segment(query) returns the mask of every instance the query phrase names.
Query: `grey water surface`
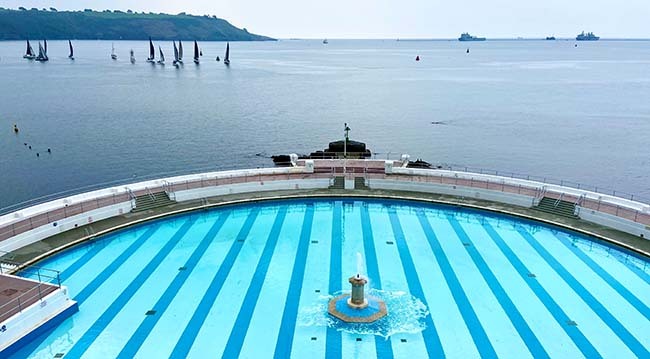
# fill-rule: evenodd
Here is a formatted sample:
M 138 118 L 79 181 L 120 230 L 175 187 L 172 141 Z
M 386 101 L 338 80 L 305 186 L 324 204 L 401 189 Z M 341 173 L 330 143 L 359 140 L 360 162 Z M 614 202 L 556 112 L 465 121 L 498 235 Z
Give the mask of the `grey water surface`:
M 267 166 L 271 166 L 270 154 L 306 153 L 326 147 L 329 141 L 341 138 L 344 121 L 352 128 L 351 138 L 364 141 L 379 158 L 398 158 L 400 152 L 438 164 L 456 164 L 560 179 L 650 197 L 650 41 L 602 41 L 577 43 L 573 41 L 488 41 L 474 44 L 448 41 L 330 40 L 326 46 L 319 40 L 293 40 L 231 43 L 231 67 L 215 61 L 216 56 L 224 57 L 225 42 L 200 42 L 204 57 L 198 66 L 192 62 L 192 43 L 184 40 L 185 64 L 178 69 L 172 66 L 172 42 L 159 42 L 166 54 L 167 66 L 146 64 L 148 42 L 114 41 L 118 60 L 110 60 L 111 41 L 74 41 L 76 61 L 67 60 L 67 41 L 48 41 L 49 63 L 24 60 L 25 42 L 0 42 L 0 208 L 61 191 L 78 191 L 89 186 L 139 180 L 163 174 Z M 129 49 L 135 50 L 136 64 L 129 63 Z M 12 132 L 14 122 L 20 129 L 18 136 Z M 37 39 L 31 45 L 38 49 Z

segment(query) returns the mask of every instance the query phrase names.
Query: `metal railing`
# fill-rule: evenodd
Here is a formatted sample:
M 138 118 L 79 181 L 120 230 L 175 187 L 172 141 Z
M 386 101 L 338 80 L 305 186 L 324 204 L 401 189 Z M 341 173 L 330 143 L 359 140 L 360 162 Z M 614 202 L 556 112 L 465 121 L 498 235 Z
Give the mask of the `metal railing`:
M 223 173 L 209 177 L 206 175 L 199 178 L 173 182 L 163 182 L 160 187 L 148 188 L 132 193 L 113 194 L 65 206 L 32 216 L 0 228 L 0 241 L 41 226 L 49 224 L 55 225 L 61 219 L 113 204 L 122 203 L 130 200 L 131 195 L 140 195 L 164 190 L 173 193 L 181 191 L 199 188 L 254 182 L 303 179 L 328 179 L 332 181 L 334 177 L 342 175 L 342 167 L 333 165 L 322 167 L 316 167 L 313 173 L 294 172 L 280 173 L 235 173 L 225 176 Z M 347 169 L 347 175 L 362 174 L 367 183 L 376 178 L 395 179 L 418 182 L 429 182 L 486 189 L 510 193 L 522 194 L 535 198 L 541 195 L 553 198 L 557 201 L 564 198 L 568 201 L 579 201 L 578 195 L 568 195 L 561 192 L 551 191 L 533 183 L 527 185 L 508 183 L 502 179 L 490 180 L 483 176 L 475 178 L 468 172 L 470 178 L 461 178 L 452 176 L 448 174 L 424 175 L 396 174 L 385 175 L 383 167 L 369 167 L 364 163 Z M 641 212 L 627 207 L 623 207 L 612 202 L 583 198 L 581 202 L 581 207 L 614 215 L 632 221 L 650 225 L 650 213 Z
M 624 191 L 612 189 L 602 186 L 591 185 L 578 182 L 549 177 L 524 174 L 506 171 L 502 171 L 477 167 L 473 167 L 454 164 L 446 164 L 439 166 L 439 169 L 462 172 L 483 174 L 518 179 L 540 182 L 545 184 L 549 184 L 570 187 L 581 190 L 618 197 L 644 203 L 650 204 L 650 197 L 629 193 Z
M 30 288 L 15 298 L 0 306 L 0 323 L 17 313 L 21 312 L 36 301 L 42 301 L 44 297 L 51 293 L 53 288 L 61 288 L 60 271 L 35 266 L 29 266 L 23 267 L 20 263 L 0 258 L 0 274 L 14 274 L 17 270 L 21 276 L 35 280 L 34 286 Z M 0 250 L 0 255 L 7 258 L 10 254 Z

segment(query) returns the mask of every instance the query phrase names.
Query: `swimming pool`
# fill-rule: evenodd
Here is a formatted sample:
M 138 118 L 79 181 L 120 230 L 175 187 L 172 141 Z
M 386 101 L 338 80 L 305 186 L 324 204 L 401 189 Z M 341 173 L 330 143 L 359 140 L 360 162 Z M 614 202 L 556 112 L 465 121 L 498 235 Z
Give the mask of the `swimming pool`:
M 121 357 L 125 358 L 192 357 L 298 357 L 451 357 L 455 358 L 524 357 L 648 357 L 650 345 L 650 265 L 645 261 L 594 242 L 582 236 L 545 225 L 485 212 L 408 201 L 322 198 L 263 202 L 228 206 L 161 219 L 107 235 L 49 258 L 38 265 L 61 271 L 61 278 L 79 304 L 79 312 L 17 353 L 14 357 Z M 349 289 L 348 278 L 357 272 L 356 254 L 360 252 L 373 290 L 390 298 L 408 294 L 423 306 L 417 325 L 398 326 L 386 337 L 346 327 L 327 317 L 327 298 Z M 387 302 L 389 319 L 403 314 Z

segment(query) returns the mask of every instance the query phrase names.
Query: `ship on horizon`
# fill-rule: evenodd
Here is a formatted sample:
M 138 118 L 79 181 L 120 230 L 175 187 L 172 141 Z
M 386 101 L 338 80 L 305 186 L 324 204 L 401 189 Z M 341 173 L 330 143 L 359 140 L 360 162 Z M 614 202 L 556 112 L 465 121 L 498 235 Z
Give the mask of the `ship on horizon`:
M 600 39 L 600 37 L 596 36 L 593 32 L 589 32 L 585 34 L 585 32 L 584 31 L 577 35 L 576 40 L 579 41 L 595 41 Z
M 460 37 L 457 39 L 460 41 L 484 41 L 487 39 L 484 37 L 479 37 L 473 36 L 468 33 L 462 33 Z

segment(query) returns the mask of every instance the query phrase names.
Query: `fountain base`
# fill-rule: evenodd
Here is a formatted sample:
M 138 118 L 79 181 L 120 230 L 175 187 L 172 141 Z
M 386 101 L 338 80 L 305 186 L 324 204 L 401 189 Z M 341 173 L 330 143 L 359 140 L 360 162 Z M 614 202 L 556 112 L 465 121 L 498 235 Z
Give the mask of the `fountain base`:
M 371 296 L 365 298 L 363 304 L 354 304 L 352 303 L 350 294 L 344 294 L 334 298 L 329 301 L 328 312 L 331 316 L 335 317 L 345 322 L 354 323 L 371 323 L 387 315 L 387 310 L 384 301 Z

